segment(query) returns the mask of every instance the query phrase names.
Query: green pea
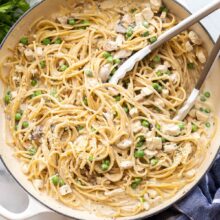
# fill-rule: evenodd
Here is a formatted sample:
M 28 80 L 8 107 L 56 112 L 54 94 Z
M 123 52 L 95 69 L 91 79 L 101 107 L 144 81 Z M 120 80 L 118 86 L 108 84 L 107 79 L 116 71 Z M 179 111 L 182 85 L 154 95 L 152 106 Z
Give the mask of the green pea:
M 159 70 L 159 71 L 156 72 L 156 75 L 159 77 L 163 75 L 163 72 Z
M 114 64 L 120 64 L 121 62 L 122 61 L 118 58 L 116 58 L 113 60 Z
M 51 177 L 52 184 L 53 183 L 56 187 L 59 183 L 59 179 L 58 175 L 55 175 Z
M 192 132 L 196 132 L 198 130 L 198 126 L 194 124 L 192 124 Z
M 121 96 L 119 95 L 115 96 L 114 97 L 115 101 L 117 102 L 121 100 Z
M 153 83 L 153 85 L 152 85 L 155 90 L 160 93 L 161 91 L 162 93 L 162 87 L 157 83 Z
M 46 38 L 44 40 L 43 38 L 42 44 L 47 45 L 51 44 L 51 39 L 47 38 Z
M 164 7 L 166 6 L 161 6 L 159 12 L 162 12 L 160 13 L 164 12 L 168 13 L 168 8 Z
M 124 108 L 123 106 L 124 111 L 127 113 L 129 113 L 129 109 L 126 105 Z
M 131 182 L 131 187 L 132 189 L 136 189 L 140 184 L 142 182 L 142 178 L 138 177 L 137 178 L 136 177 L 132 183 Z
M 183 130 L 185 127 L 184 123 L 181 123 L 177 126 L 179 126 L 180 130 Z
M 154 158 L 153 157 L 150 161 L 150 163 L 153 167 L 154 166 L 160 161 L 158 159 Z
M 64 185 L 65 185 L 65 184 L 64 180 L 59 178 L 59 185 L 60 187 Z
M 74 18 L 70 18 L 67 20 L 67 24 L 71 25 L 75 25 L 76 23 L 75 19 Z
M 87 107 L 88 105 L 88 100 L 86 96 L 84 96 L 83 98 L 83 102 Z
M 41 62 L 40 60 L 40 65 L 42 69 L 46 67 L 46 62 L 47 61 L 43 60 Z
M 20 121 L 22 116 L 21 113 L 16 113 L 15 118 L 16 121 Z
M 150 124 L 147 120 L 141 120 L 141 125 L 145 127 L 149 128 Z
M 171 75 L 173 73 L 169 70 L 168 70 L 166 71 L 165 72 L 166 75 Z
M 34 91 L 33 95 L 32 93 L 32 98 L 42 95 L 42 92 L 40 91 Z
M 161 130 L 161 126 L 158 124 L 156 124 L 155 127 L 157 130 Z
M 34 86 L 38 85 L 37 84 L 37 80 L 36 79 L 32 79 L 31 81 L 31 85 Z
M 163 142 L 164 144 L 167 140 L 163 137 L 161 137 L 162 144 Z
M 59 67 L 59 71 L 63 72 L 64 71 L 68 68 L 68 66 L 64 64 Z
M 84 129 L 85 128 L 81 125 L 77 125 L 76 128 L 78 132 Z
M 107 171 L 109 167 L 110 166 L 104 163 L 101 165 L 101 169 L 104 171 Z
M 161 61 L 161 59 L 159 55 L 156 55 L 153 59 L 154 62 L 156 63 L 160 63 Z
M 203 96 L 201 96 L 200 99 L 200 101 L 205 102 L 206 100 L 207 99 Z
M 126 32 L 126 37 L 128 38 L 132 36 L 133 34 L 133 28 L 132 27 L 128 27 L 127 31 Z
M 141 158 L 145 156 L 143 155 L 145 155 L 143 150 L 136 150 L 134 153 L 135 158 Z
M 204 109 L 201 107 L 198 109 L 202 112 L 204 112 Z
M 62 39 L 61 38 L 57 38 L 54 43 L 57 44 L 61 44 L 62 43 Z
M 11 92 L 9 91 L 8 91 L 5 96 L 4 99 L 5 104 L 7 105 L 11 102 L 12 98 Z
M 155 36 L 153 37 L 152 37 L 149 39 L 150 43 L 153 43 L 157 41 L 157 37 Z
M 20 43 L 24 45 L 28 45 L 29 42 L 27 37 L 23 37 L 20 39 Z
M 84 69 L 84 74 L 85 72 L 86 76 L 91 77 L 93 77 L 93 74 L 91 70 L 90 69 L 86 69 L 85 71 Z
M 107 51 L 103 52 L 102 56 L 107 59 L 107 58 L 111 56 L 112 55 L 108 52 Z
M 28 121 L 24 121 L 22 124 L 22 128 L 28 128 L 29 126 L 29 122 Z
M 149 23 L 146 21 L 145 21 L 141 24 L 146 28 L 150 27 L 149 26 Z
M 211 111 L 210 109 L 204 109 L 204 112 L 209 114 Z
M 91 154 L 88 159 L 91 163 L 94 159 L 94 158 Z
M 208 98 L 211 96 L 211 93 L 207 91 L 207 92 L 204 93 L 204 95 L 207 99 Z
M 141 135 L 141 136 L 138 137 L 138 142 L 136 143 L 136 147 L 139 148 L 143 146 L 146 141 L 145 137 Z
M 145 37 L 149 36 L 150 32 L 149 34 L 149 31 L 146 31 L 140 36 Z
M 108 64 L 109 63 L 113 63 L 113 59 L 114 60 L 112 56 L 109 56 L 107 59 Z
M 33 147 L 29 149 L 28 150 L 28 154 L 32 156 L 34 156 L 36 154 L 37 150 L 37 149 Z
M 138 10 L 136 8 L 132 8 L 130 11 L 132 14 L 136 11 Z
M 211 126 L 210 122 L 206 122 L 205 126 L 208 128 L 212 127 Z
M 191 62 L 187 64 L 188 69 L 195 69 L 195 64 Z
M 87 20 L 82 20 L 81 23 L 82 24 L 86 26 L 89 26 L 90 24 L 91 23 Z

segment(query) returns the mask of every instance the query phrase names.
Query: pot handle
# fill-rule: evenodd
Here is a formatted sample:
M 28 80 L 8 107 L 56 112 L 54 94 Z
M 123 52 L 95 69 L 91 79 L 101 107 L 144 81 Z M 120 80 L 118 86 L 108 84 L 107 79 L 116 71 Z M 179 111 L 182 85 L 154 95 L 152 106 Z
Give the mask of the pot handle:
M 54 211 L 49 210 L 49 209 L 42 205 L 30 196 L 28 195 L 29 202 L 27 207 L 23 212 L 19 213 L 15 213 L 10 211 L 5 208 L 0 204 L 0 215 L 6 218 L 6 219 L 15 220 L 23 220 L 32 217 L 41 213 L 48 213 L 48 212 L 52 213 Z

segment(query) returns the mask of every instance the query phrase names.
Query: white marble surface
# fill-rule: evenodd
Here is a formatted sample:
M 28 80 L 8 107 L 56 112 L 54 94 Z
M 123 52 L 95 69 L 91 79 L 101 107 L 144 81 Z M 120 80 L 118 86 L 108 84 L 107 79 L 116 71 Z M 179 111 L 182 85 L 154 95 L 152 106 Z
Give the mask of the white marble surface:
M 12 211 L 16 212 L 20 212 L 26 208 L 28 202 L 26 194 L 17 184 L 5 171 L 2 164 L 0 162 L 0 195 L 1 193 L 0 200 L 0 204 Z M 218 39 L 217 38 L 220 33 L 220 13 L 219 11 L 214 13 L 205 19 L 204 18 L 203 23 L 208 30 L 210 32 L 214 39 Z M 207 2 L 207 0 L 177 0 L 180 2 L 184 5 L 191 11 L 193 12 L 205 5 L 212 1 L 211 0 Z M 66 220 L 70 219 L 57 214 L 53 214 L 49 213 L 51 214 L 42 214 L 31 218 L 28 220 L 51 220 L 49 219 L 58 220 Z M 40 0 L 29 0 L 32 4 Z M 0 217 L 0 220 L 6 220 L 2 217 Z

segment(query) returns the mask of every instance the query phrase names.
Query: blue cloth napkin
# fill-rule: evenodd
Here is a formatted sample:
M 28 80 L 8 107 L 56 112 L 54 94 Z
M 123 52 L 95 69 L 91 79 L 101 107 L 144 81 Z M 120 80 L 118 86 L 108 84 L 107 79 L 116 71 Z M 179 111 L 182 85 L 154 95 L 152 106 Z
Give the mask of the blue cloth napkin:
M 198 185 L 191 192 L 191 193 L 184 198 L 179 202 L 172 207 L 161 213 L 157 215 L 150 218 L 150 220 L 220 220 L 220 154 L 216 159 L 216 160 L 210 171 L 205 175 Z

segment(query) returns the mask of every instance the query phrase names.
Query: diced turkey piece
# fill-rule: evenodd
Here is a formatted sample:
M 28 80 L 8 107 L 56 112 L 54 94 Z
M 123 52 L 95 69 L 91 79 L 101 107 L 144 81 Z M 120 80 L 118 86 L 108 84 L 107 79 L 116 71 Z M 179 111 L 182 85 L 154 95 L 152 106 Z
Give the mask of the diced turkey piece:
M 162 1 L 160 0 L 150 0 L 151 8 L 156 11 L 159 11 L 162 5 Z
M 86 147 L 88 142 L 87 137 L 86 135 L 81 135 L 79 136 L 78 136 L 74 142 L 75 145 L 82 147 Z
M 121 149 L 125 149 L 129 148 L 132 144 L 132 140 L 128 139 L 124 139 L 126 140 L 123 140 L 117 144 L 117 147 Z
M 108 79 L 111 73 L 111 71 L 112 65 L 110 64 L 105 64 L 105 65 L 101 67 L 100 72 L 100 74 L 99 74 L 102 81 L 102 82 L 106 82 Z
M 166 124 L 162 126 L 162 131 L 166 134 L 171 136 L 175 136 L 179 134 L 180 132 L 180 127 L 178 125 L 174 124 Z
M 143 15 L 142 17 L 142 13 L 138 13 L 136 14 L 135 15 L 135 20 L 136 26 L 141 26 L 144 20 Z
M 143 204 L 143 206 L 146 211 L 150 209 L 150 204 L 149 203 L 145 201 Z
M 66 194 L 72 193 L 72 190 L 69 185 L 66 184 L 66 185 L 61 186 L 59 189 L 60 194 L 63 196 L 68 195 Z
M 144 152 L 147 157 L 151 158 L 157 155 L 158 153 L 158 151 L 156 150 L 152 150 L 146 149 Z
M 95 78 L 88 78 L 90 79 L 86 82 L 88 82 L 88 86 L 92 88 L 99 86 L 99 81 Z
M 113 114 L 110 112 L 104 112 L 103 114 L 106 119 L 108 120 L 112 120 L 113 118 Z
M 158 194 L 156 190 L 150 189 L 148 189 L 147 192 L 149 196 L 149 197 L 153 199 L 157 197 Z
M 148 21 L 152 19 L 154 15 L 154 14 L 150 7 L 145 8 L 142 12 L 142 15 L 146 21 Z
M 118 22 L 115 27 L 115 31 L 118 33 L 122 33 L 122 34 L 126 33 L 127 29 L 121 24 Z
M 44 186 L 43 180 L 39 179 L 34 179 L 32 182 L 35 188 L 39 190 L 43 188 L 43 184 Z
M 155 98 L 154 101 L 154 105 L 158 107 L 163 108 L 165 107 L 165 103 L 159 98 Z
M 22 171 L 24 174 L 28 174 L 29 170 L 29 168 L 28 164 L 24 163 L 22 166 Z
M 133 132 L 136 133 L 140 132 L 143 128 L 141 124 L 140 120 L 133 122 L 131 126 Z
M 32 75 L 34 75 L 38 73 L 38 71 L 35 67 L 34 69 L 31 69 L 30 71 Z
M 190 178 L 194 177 L 196 173 L 196 171 L 197 170 L 194 169 L 190 170 L 184 173 L 184 175 L 185 177 Z
M 168 67 L 165 65 L 158 65 L 155 70 L 155 73 L 159 71 L 164 72 L 168 70 Z
M 119 194 L 124 192 L 125 190 L 122 188 L 117 188 L 119 189 L 115 189 L 110 191 L 105 191 L 104 194 L 106 196 L 115 196 Z
M 166 68 L 170 68 L 171 66 L 170 62 L 166 61 L 164 61 L 164 65 L 168 67 Z
M 122 18 L 121 22 L 124 24 L 128 25 L 132 24 L 132 19 L 130 15 L 129 14 L 125 14 Z
M 163 89 L 162 91 L 162 95 L 165 97 L 167 97 L 169 94 L 169 90 L 167 89 Z
M 28 48 L 24 50 L 24 52 L 25 56 L 28 61 L 32 61 L 34 58 L 34 54 L 32 50 Z
M 144 96 L 148 96 L 152 94 L 153 94 L 152 88 L 151 90 L 149 87 L 145 87 L 141 90 L 141 94 L 146 95 Z
M 40 161 L 38 163 L 38 167 L 40 172 L 46 168 L 47 167 L 45 163 L 46 162 Z
M 107 0 L 103 1 L 100 5 L 100 8 L 105 10 L 106 9 L 111 9 L 113 6 L 112 0 Z
M 108 40 L 104 43 L 103 48 L 105 51 L 114 51 L 118 49 L 118 46 L 116 42 L 109 40 Z
M 178 72 L 176 71 L 174 71 L 169 77 L 171 81 L 175 84 L 178 82 Z
M 148 150 L 155 150 L 159 149 L 158 150 L 162 149 L 162 142 L 161 138 L 157 137 L 152 137 L 147 139 L 146 140 L 146 145 Z
M 66 16 L 61 16 L 63 17 L 58 17 L 57 20 L 59 23 L 64 25 L 67 24 L 68 17 Z
M 189 41 L 187 41 L 185 45 L 186 50 L 187 52 L 191 52 L 193 49 L 193 47 Z
M 143 99 L 143 98 L 152 94 L 153 94 L 153 90 L 147 87 L 145 87 L 142 89 L 141 90 L 140 94 L 135 97 L 135 100 L 139 101 Z
M 12 98 L 16 98 L 17 94 L 18 95 L 17 91 L 12 91 L 11 94 Z
M 137 108 L 134 108 L 130 109 L 129 113 L 131 117 L 134 117 L 138 115 L 138 109 Z
M 200 38 L 198 36 L 194 31 L 190 31 L 189 34 L 189 38 L 191 41 L 193 43 L 197 45 L 200 45 L 202 42 Z
M 203 51 L 201 50 L 203 49 L 199 49 L 196 53 L 196 55 L 198 59 L 200 62 L 201 63 L 205 63 L 206 61 L 206 57 Z
M 36 49 L 36 53 L 39 57 L 43 56 L 43 48 L 41 47 L 37 47 Z
M 167 12 L 163 11 L 160 16 L 161 19 L 165 19 L 167 15 Z
M 124 44 L 125 38 L 123 35 L 119 34 L 118 34 L 115 42 L 117 43 L 115 44 L 119 47 L 122 46 L 123 42 Z
M 197 120 L 205 122 L 206 121 L 209 119 L 209 115 L 206 113 L 202 112 L 199 110 L 196 111 L 196 116 Z
M 109 90 L 110 95 L 115 96 L 119 95 L 120 93 L 118 90 L 112 87 L 111 87 L 107 90 Z
M 168 144 L 164 144 L 163 149 L 164 147 L 164 152 L 169 153 L 170 153 L 176 150 L 178 146 L 177 145 L 176 143 L 166 143 Z
M 15 67 L 15 71 L 19 73 L 22 73 L 24 68 L 24 67 L 20 65 L 16 65 Z
M 120 50 L 116 52 L 114 56 L 114 58 L 118 58 L 121 59 L 126 58 L 130 56 L 131 56 L 132 52 L 133 51 L 125 50 Z
M 120 167 L 123 169 L 127 169 L 132 168 L 134 164 L 133 161 L 129 160 L 123 160 L 125 161 L 121 161 L 119 164 L 119 168 Z

